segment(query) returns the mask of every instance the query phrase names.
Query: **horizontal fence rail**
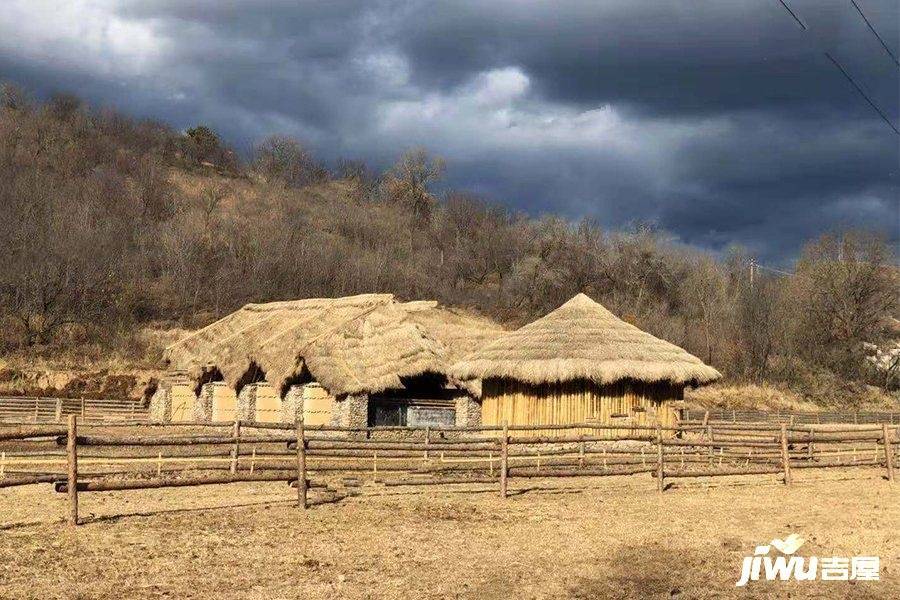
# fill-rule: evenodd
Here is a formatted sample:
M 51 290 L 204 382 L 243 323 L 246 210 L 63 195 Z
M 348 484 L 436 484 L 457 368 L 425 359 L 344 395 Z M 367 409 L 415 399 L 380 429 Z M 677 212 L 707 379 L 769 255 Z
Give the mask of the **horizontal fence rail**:
M 682 419 L 686 421 L 701 421 L 705 418 L 709 421 L 754 422 L 767 422 L 799 424 L 876 424 L 887 423 L 891 425 L 900 425 L 900 411 L 856 411 L 834 412 L 794 412 L 747 410 L 724 410 L 684 409 L 682 413 Z
M 51 483 L 55 492 L 69 496 L 69 521 L 77 525 L 79 493 L 169 488 L 249 482 L 283 482 L 296 489 L 298 506 L 308 507 L 310 490 L 319 498 L 339 498 L 357 493 L 359 485 L 412 486 L 479 484 L 497 485 L 501 496 L 507 497 L 509 483 L 514 479 L 618 476 L 650 474 L 660 492 L 666 490 L 666 480 L 744 475 L 779 475 L 786 485 L 792 484 L 793 470 L 865 467 L 884 469 L 886 480 L 894 481 L 900 443 L 900 428 L 887 421 L 877 424 L 817 425 L 771 419 L 750 422 L 714 420 L 706 412 L 701 419 L 685 419 L 673 427 L 592 424 L 464 427 L 344 427 L 275 423 L 235 422 L 160 424 L 92 421 L 77 414 L 67 415 L 65 425 L 32 423 L 0 427 L 0 488 Z M 613 431 L 615 440 L 602 433 Z
M 145 407 L 142 399 L 114 399 L 2 396 L 0 400 L 0 425 L 7 423 L 64 423 L 68 415 L 77 415 L 85 422 L 146 423 L 150 418 L 149 407 Z

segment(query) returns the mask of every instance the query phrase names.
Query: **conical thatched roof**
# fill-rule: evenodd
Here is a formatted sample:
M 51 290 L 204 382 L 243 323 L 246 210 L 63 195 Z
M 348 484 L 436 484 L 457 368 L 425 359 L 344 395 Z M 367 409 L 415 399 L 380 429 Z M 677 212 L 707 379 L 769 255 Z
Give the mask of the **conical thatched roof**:
M 448 375 L 449 365 L 467 353 L 496 338 L 503 331 L 496 323 L 461 311 L 439 307 L 436 302 L 397 302 L 391 294 L 367 294 L 341 298 L 310 299 L 249 305 L 180 340 L 166 349 L 165 356 L 171 368 L 187 370 L 196 378 L 205 367 L 216 366 L 229 384 L 235 385 L 253 361 L 264 371 L 268 382 L 279 387 L 305 365 L 313 377 L 334 395 L 365 392 L 372 393 L 403 386 L 400 378 L 431 372 Z
M 509 378 L 535 384 L 560 382 L 587 378 L 601 385 L 627 379 L 648 382 L 668 381 L 674 384 L 704 384 L 720 378 L 719 372 L 679 347 L 657 338 L 618 318 L 604 307 L 583 294 L 579 294 L 553 312 L 515 331 L 509 332 L 472 353 L 451 367 L 451 375 L 461 379 Z

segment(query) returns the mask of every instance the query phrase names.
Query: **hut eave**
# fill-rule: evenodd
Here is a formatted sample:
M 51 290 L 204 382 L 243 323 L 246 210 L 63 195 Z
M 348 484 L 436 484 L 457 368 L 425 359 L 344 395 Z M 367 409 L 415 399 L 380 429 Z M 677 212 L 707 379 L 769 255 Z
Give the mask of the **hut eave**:
M 497 378 L 515 379 L 531 384 L 558 383 L 576 380 L 590 380 L 598 384 L 609 384 L 626 379 L 648 383 L 667 382 L 674 385 L 702 385 L 721 378 L 721 374 L 715 369 L 704 364 L 684 363 L 661 363 L 636 360 L 618 360 L 596 361 L 585 359 L 571 359 L 559 358 L 509 361 L 482 359 L 462 361 L 453 366 L 451 375 L 463 380 Z

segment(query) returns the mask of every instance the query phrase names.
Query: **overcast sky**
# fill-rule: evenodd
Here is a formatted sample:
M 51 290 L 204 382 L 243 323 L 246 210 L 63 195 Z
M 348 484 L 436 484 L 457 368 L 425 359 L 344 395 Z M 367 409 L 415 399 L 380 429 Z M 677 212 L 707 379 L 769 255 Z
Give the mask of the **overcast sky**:
M 388 166 L 406 147 L 423 146 L 448 160 L 448 185 L 469 189 L 533 214 L 552 212 L 574 219 L 590 215 L 609 228 L 651 221 L 686 243 L 716 250 L 740 243 L 771 263 L 789 264 L 801 242 L 824 231 L 854 226 L 882 229 L 896 242 L 900 235 L 900 139 L 825 56 L 828 51 L 898 128 L 899 69 L 848 0 L 785 0 L 808 28 L 804 31 L 776 0 L 414 1 L 180 0 L 3 0 L 0 6 L 0 79 L 12 79 L 42 96 L 60 89 L 135 115 L 156 117 L 180 128 L 203 122 L 241 149 L 270 132 L 296 135 L 328 162 L 341 156 L 365 159 L 377 167 Z M 856 0 L 896 57 L 900 19 L 897 0 Z

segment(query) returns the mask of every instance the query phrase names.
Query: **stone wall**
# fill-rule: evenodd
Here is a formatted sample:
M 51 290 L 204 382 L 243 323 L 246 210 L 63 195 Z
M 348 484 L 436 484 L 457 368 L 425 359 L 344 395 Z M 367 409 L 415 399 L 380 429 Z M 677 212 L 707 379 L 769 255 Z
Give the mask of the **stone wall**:
M 360 394 L 358 395 L 348 395 L 341 398 L 336 398 L 332 406 L 331 424 L 335 426 L 346 427 L 366 427 L 368 424 L 368 401 L 369 399 L 367 394 Z
M 218 381 L 205 384 L 201 389 L 200 400 L 197 404 L 202 406 L 201 411 L 205 411 L 208 409 L 210 417 L 204 420 L 225 421 L 231 421 L 235 420 L 237 412 L 237 399 L 233 389 L 225 382 Z
M 282 402 L 282 422 L 294 423 L 302 412 L 304 421 L 308 425 L 327 425 L 335 423 L 334 418 L 335 404 L 334 400 L 322 386 L 314 381 L 300 386 L 291 386 Z
M 168 422 L 171 416 L 171 391 L 168 385 L 161 382 L 152 396 L 150 402 L 149 410 L 150 420 L 157 423 Z
M 193 420 L 193 412 L 196 399 L 189 379 L 184 376 L 179 372 L 167 374 L 160 382 L 150 401 L 150 419 L 154 422 L 187 421 Z
M 281 416 L 282 422 L 291 423 L 296 423 L 303 409 L 303 386 L 294 385 L 290 387 L 282 401 Z
M 456 427 L 475 427 L 481 425 L 481 402 L 466 394 L 456 398 L 455 404 L 456 410 Z
M 256 402 L 258 391 L 257 383 L 243 385 L 237 399 L 237 412 L 236 417 L 243 421 L 251 422 L 255 420 Z

